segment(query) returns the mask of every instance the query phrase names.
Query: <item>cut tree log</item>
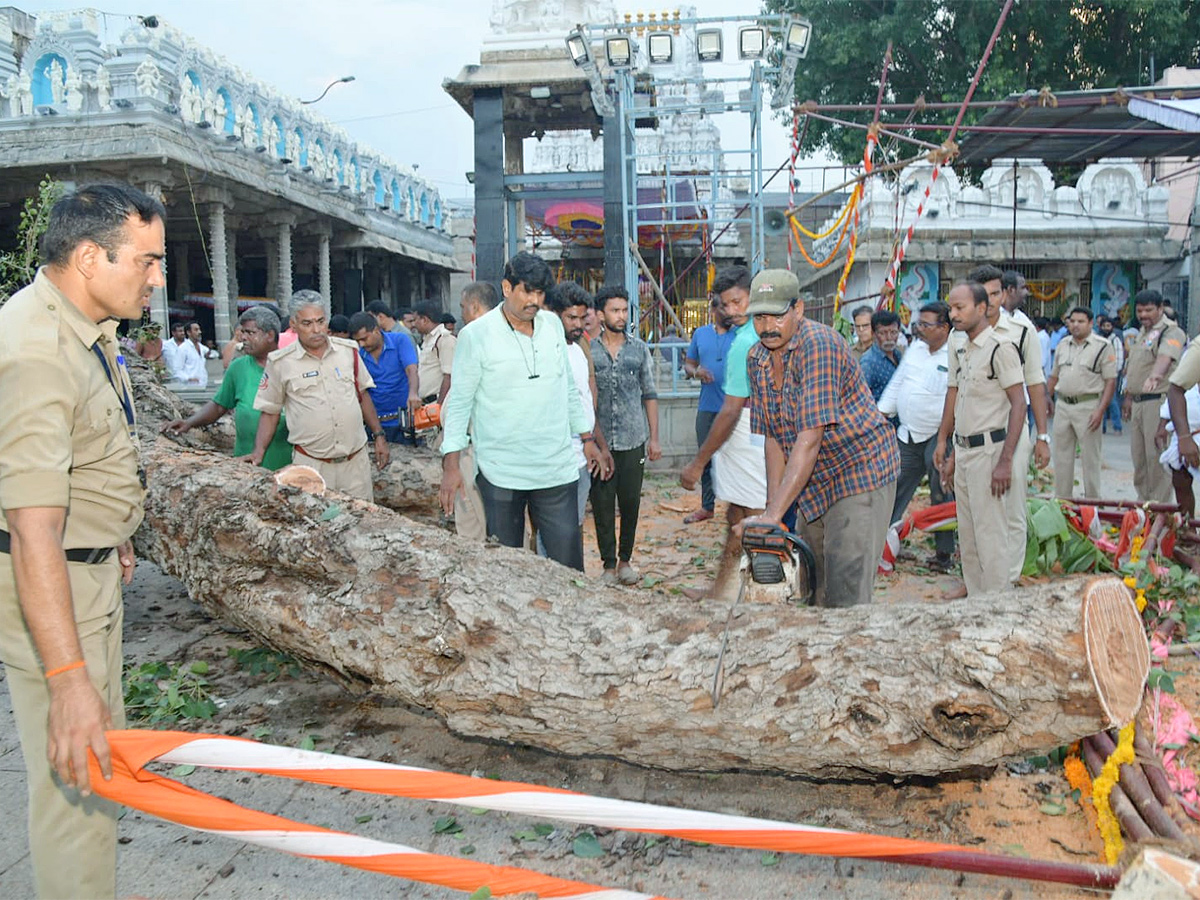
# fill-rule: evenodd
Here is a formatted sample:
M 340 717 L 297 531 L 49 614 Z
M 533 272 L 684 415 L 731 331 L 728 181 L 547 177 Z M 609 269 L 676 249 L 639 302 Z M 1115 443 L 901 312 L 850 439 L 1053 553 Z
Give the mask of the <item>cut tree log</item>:
M 728 606 L 657 592 L 602 585 L 526 552 L 468 542 L 384 508 L 336 495 L 321 497 L 276 484 L 269 474 L 211 453 L 188 450 L 162 439 L 142 447 L 149 480 L 146 523 L 135 538 L 140 552 L 185 583 L 191 595 L 214 614 L 247 628 L 268 643 L 384 695 L 435 713 L 458 734 L 529 745 L 565 754 L 612 756 L 637 764 L 683 770 L 756 770 L 831 778 L 936 776 L 1039 753 L 1131 719 L 1139 707 L 1150 662 L 1147 641 L 1128 590 L 1116 578 L 1066 580 L 962 602 L 819 609 L 742 602 L 731 623 L 722 700 L 714 711 L 710 694 Z

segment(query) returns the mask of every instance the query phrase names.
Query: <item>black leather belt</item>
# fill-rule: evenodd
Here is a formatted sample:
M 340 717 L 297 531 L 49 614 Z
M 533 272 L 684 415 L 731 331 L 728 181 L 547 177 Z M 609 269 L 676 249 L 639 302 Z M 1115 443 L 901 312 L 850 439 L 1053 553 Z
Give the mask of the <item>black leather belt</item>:
M 1056 400 L 1072 405 L 1097 400 L 1101 397 L 1099 393 L 1090 393 L 1073 396 L 1065 396 L 1059 395 Z
M 1132 402 L 1141 402 L 1154 400 L 1161 401 L 1163 394 L 1153 393 L 1134 394 L 1130 398 Z
M 108 546 L 108 548 L 82 548 L 65 550 L 65 558 L 69 561 L 90 564 L 97 564 L 105 562 L 116 549 Z M 11 554 L 11 537 L 7 531 L 0 530 L 0 553 Z
M 963 436 L 956 433 L 954 437 L 955 444 L 962 448 L 977 448 L 982 446 L 990 440 L 994 443 L 998 443 L 1005 440 L 1007 433 L 1006 427 L 986 432 Z

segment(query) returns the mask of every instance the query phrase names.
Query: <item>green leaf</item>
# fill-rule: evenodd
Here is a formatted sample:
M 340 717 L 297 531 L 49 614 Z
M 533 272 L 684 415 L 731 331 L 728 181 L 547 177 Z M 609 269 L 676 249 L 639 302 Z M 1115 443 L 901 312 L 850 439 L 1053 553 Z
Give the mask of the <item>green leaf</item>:
M 190 667 L 191 673 L 199 675 L 206 675 L 209 671 L 209 664 L 205 661 L 199 660 L 193 662 Z
M 356 824 L 365 824 L 373 820 L 373 814 L 361 814 L 356 816 L 354 820 Z
M 468 896 L 468 900 L 490 900 L 493 896 L 491 889 L 485 885 L 477 889 Z
M 1063 803 L 1047 801 L 1040 804 L 1039 809 L 1042 813 L 1052 816 L 1059 816 L 1063 815 L 1067 812 L 1067 808 Z
M 771 867 L 776 865 L 779 863 L 779 859 L 778 855 L 772 852 L 763 852 L 760 856 L 759 861 L 761 866 L 766 867 Z
M 462 855 L 473 855 L 476 851 L 476 847 L 472 844 L 466 844 L 459 848 L 459 853 Z
M 452 835 L 462 832 L 462 826 L 458 824 L 457 820 L 453 815 L 439 817 L 435 822 L 433 830 L 435 834 L 448 834 Z
M 490 811 L 486 808 L 471 808 L 470 811 L 471 815 L 480 816 L 486 815 Z
M 594 834 L 590 832 L 583 832 L 576 837 L 572 845 L 572 851 L 576 857 L 587 859 L 601 857 L 605 855 L 605 851 Z
M 533 826 L 533 830 L 540 836 L 548 836 L 555 831 L 555 826 L 545 823 L 538 823 Z
M 325 509 L 319 517 L 319 521 L 326 522 L 336 518 L 342 511 L 340 505 L 336 504 L 332 504 Z
M 542 836 L 532 829 L 526 829 L 524 830 L 518 831 L 513 834 L 513 839 L 522 842 L 530 842 L 540 840 Z
M 181 778 L 189 776 L 194 772 L 196 768 L 194 765 L 186 764 L 182 764 L 174 767 L 170 770 L 170 775 Z
M 315 749 L 315 741 L 312 735 L 306 735 L 300 743 L 300 749 L 310 751 Z
M 587 586 L 587 581 L 582 578 L 573 578 L 572 582 L 575 586 L 583 588 Z

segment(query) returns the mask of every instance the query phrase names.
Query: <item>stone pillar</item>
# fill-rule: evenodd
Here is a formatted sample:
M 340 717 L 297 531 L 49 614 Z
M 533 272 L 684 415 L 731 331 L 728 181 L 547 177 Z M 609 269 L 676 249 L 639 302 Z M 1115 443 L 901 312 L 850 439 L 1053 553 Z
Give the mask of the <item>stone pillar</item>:
M 332 307 L 331 284 L 330 255 L 331 234 L 323 232 L 318 235 L 317 267 L 318 273 L 318 289 L 321 294 Z
M 237 220 L 227 215 L 226 220 L 226 242 L 227 248 L 226 259 L 230 316 L 231 324 L 236 323 L 239 315 L 238 301 L 240 294 L 240 290 L 237 272 Z
M 498 283 L 503 273 L 505 257 L 504 141 L 502 88 L 487 88 L 475 91 L 473 101 L 475 165 L 475 205 L 477 225 L 476 266 L 478 279 Z
M 288 222 L 281 222 L 276 227 L 277 273 L 277 280 L 275 297 L 286 315 L 287 305 L 293 292 L 292 249 L 292 224 Z
M 216 201 L 208 206 L 209 251 L 211 263 L 212 287 L 215 338 L 219 346 L 228 342 L 232 337 L 228 274 L 228 254 L 226 234 L 225 204 Z
M 266 281 L 264 293 L 268 298 L 278 298 L 278 251 L 273 237 L 264 236 L 263 240 L 265 249 Z
M 167 263 L 165 257 L 161 262 L 164 281 L 164 287 L 154 289 L 150 299 L 150 319 L 161 326 L 164 341 L 170 337 L 170 327 L 169 306 L 166 287 Z M 142 188 L 145 193 L 159 202 L 163 202 L 163 188 L 160 183 L 149 182 L 144 184 Z

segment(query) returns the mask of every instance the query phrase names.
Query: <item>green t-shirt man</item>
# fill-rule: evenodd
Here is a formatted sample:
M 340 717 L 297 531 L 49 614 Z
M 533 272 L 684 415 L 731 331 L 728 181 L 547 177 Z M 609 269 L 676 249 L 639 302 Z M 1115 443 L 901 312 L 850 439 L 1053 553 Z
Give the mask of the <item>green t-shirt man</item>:
M 261 412 L 254 408 L 254 400 L 263 375 L 263 368 L 252 356 L 241 356 L 232 361 L 213 400 L 217 405 L 234 410 L 235 433 L 234 456 L 240 456 L 252 453 Z M 288 430 L 285 416 L 281 414 L 274 436 L 266 451 L 262 463 L 263 467 L 274 471 L 291 464 L 293 451 L 288 439 Z

